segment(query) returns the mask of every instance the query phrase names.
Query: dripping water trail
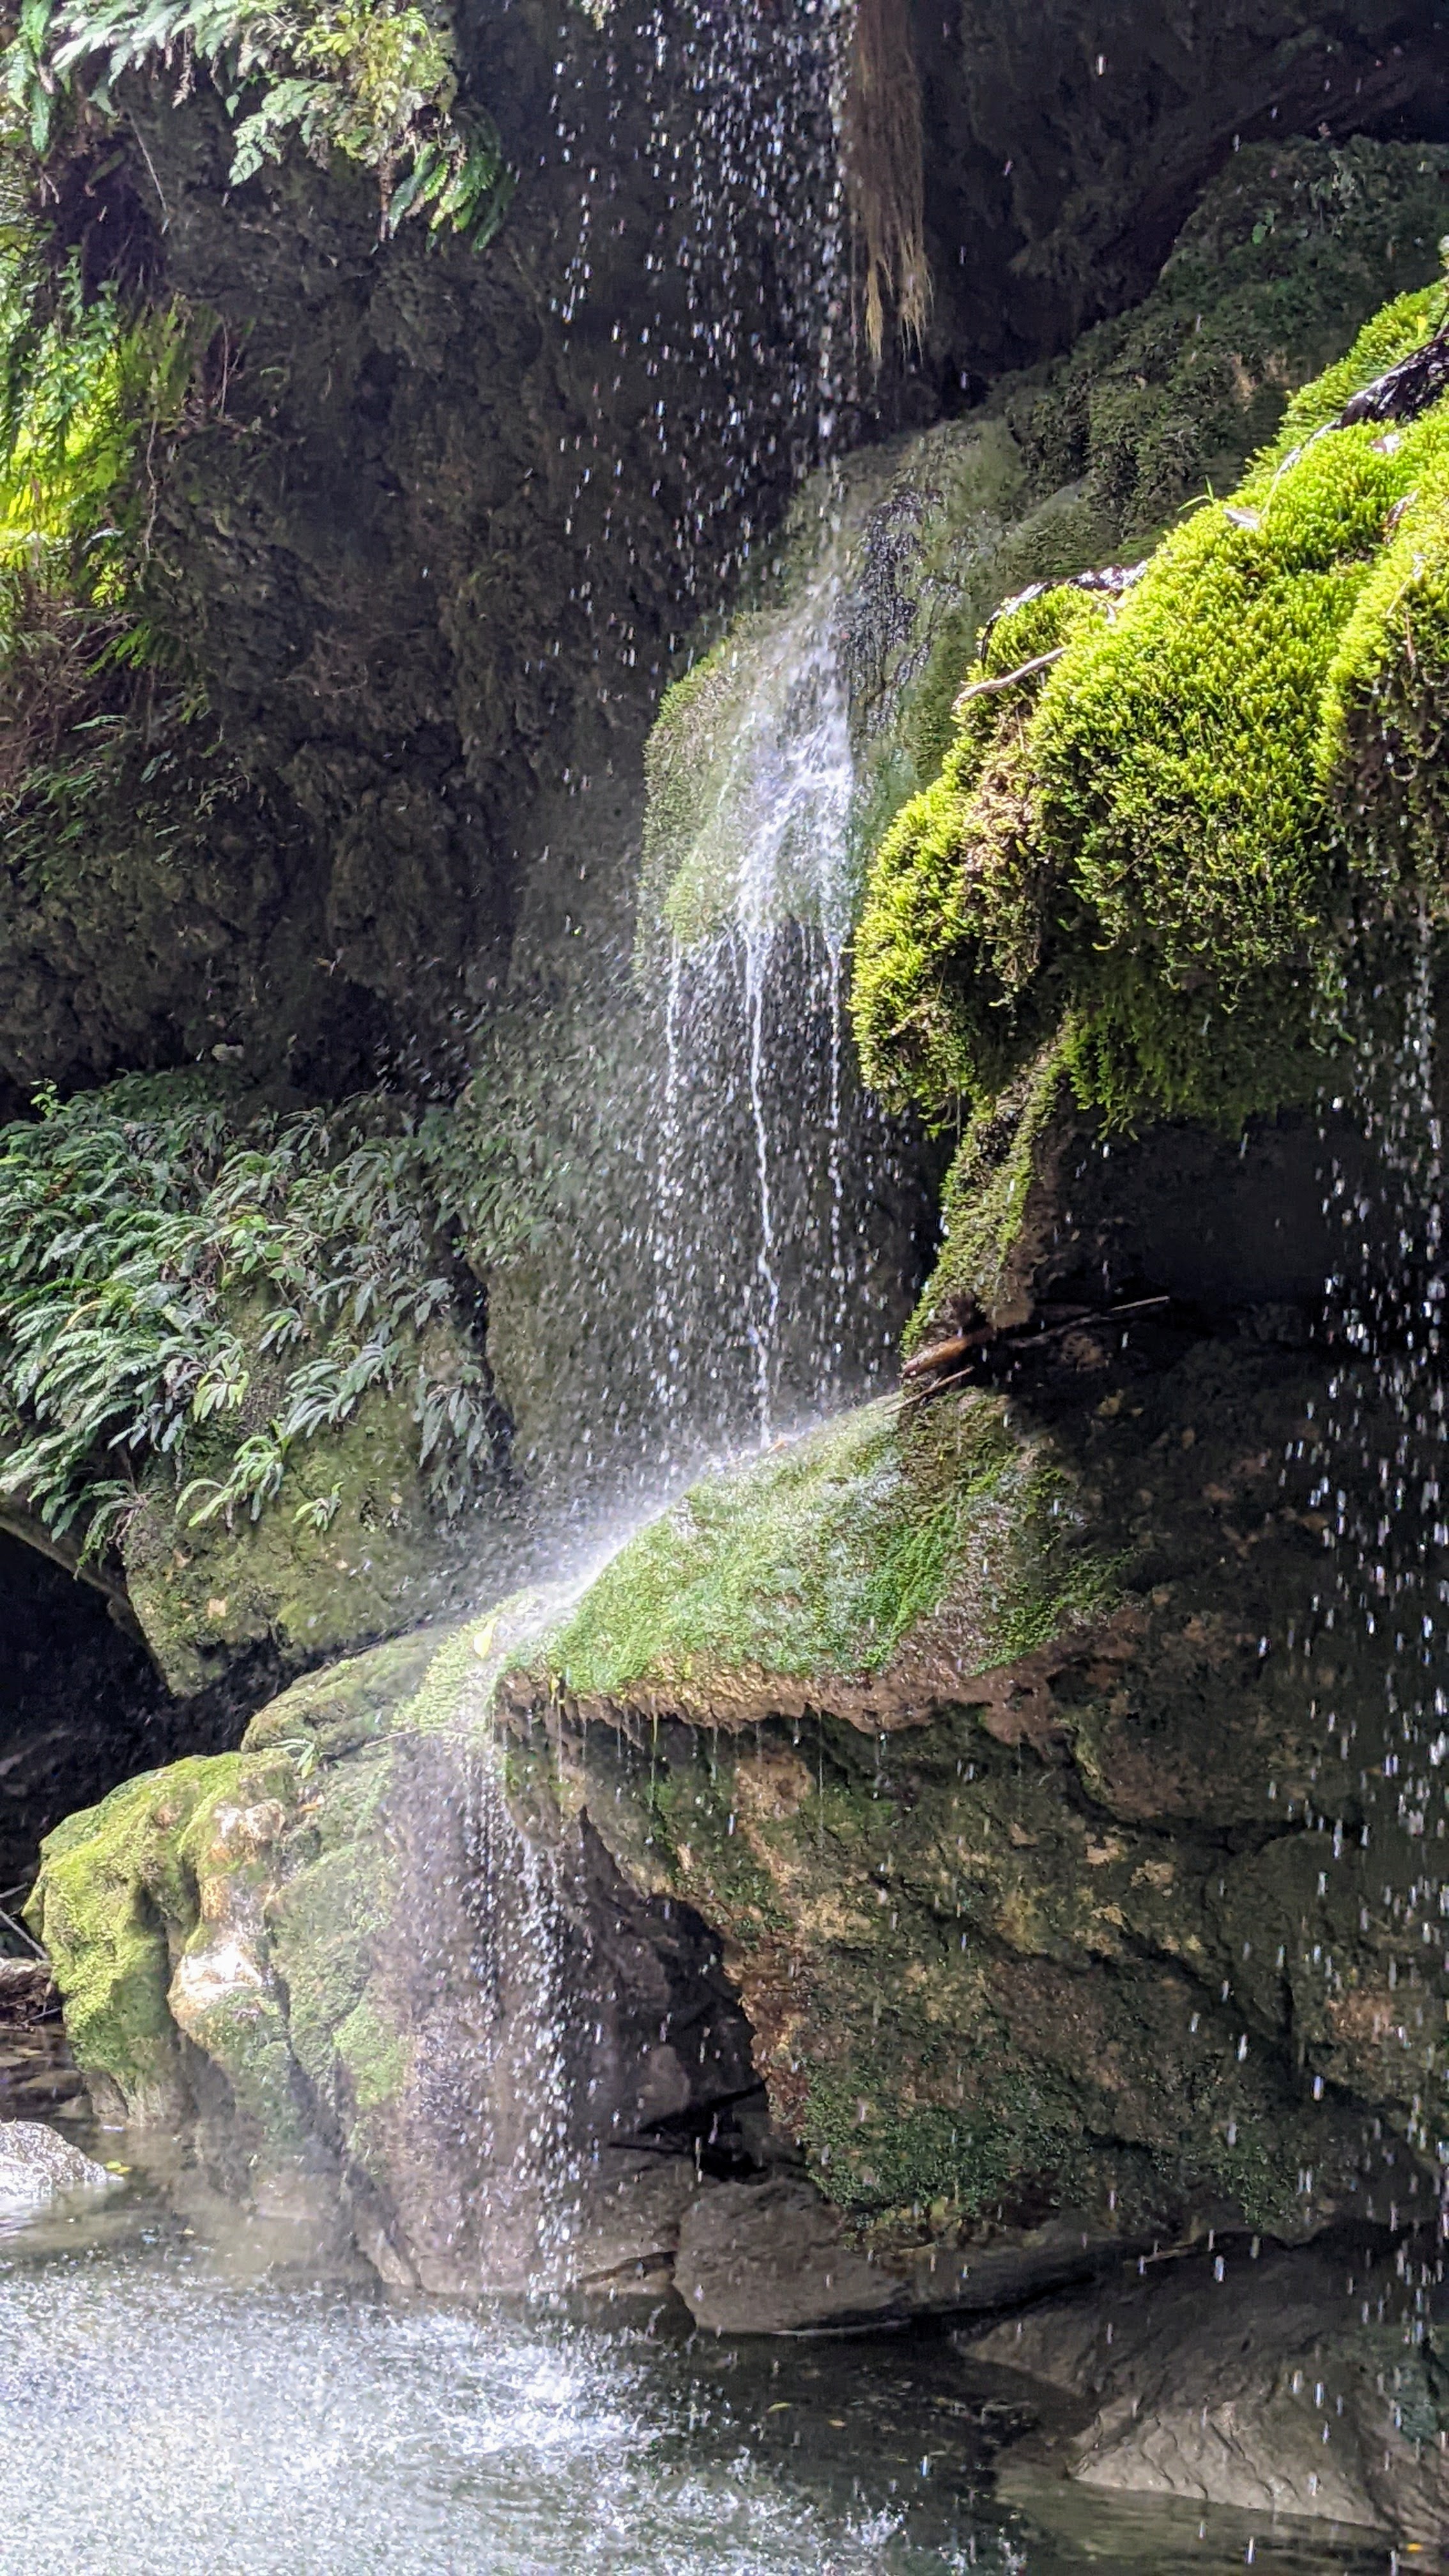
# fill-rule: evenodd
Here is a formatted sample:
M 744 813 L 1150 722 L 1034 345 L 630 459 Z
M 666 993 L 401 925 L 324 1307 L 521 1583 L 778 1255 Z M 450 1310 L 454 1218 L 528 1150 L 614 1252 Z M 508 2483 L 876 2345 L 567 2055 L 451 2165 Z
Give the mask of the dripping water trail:
M 764 994 L 773 937 L 768 928 L 746 927 L 743 943 L 745 1005 L 748 1030 L 748 1076 L 755 1159 L 759 1231 L 757 1275 L 763 1293 L 764 1319 L 750 1328 L 755 1350 L 759 1440 L 762 1448 L 768 1446 L 772 1435 L 773 1373 L 780 1312 L 780 1282 L 775 1260 L 774 1212 L 771 1185 L 769 1143 L 765 1109 Z

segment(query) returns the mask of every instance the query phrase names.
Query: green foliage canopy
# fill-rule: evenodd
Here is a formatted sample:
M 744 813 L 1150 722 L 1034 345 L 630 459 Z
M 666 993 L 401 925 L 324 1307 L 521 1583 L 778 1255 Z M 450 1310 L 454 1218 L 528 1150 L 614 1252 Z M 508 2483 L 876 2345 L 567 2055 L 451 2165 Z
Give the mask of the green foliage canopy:
M 436 1508 L 456 1513 L 493 1457 L 498 1422 L 483 1362 L 428 1334 L 456 1305 L 444 1221 L 453 1133 L 443 1112 L 408 1121 L 368 1100 L 288 1116 L 265 1110 L 242 1121 L 216 1082 L 202 1076 L 131 1077 L 63 1105 L 43 1098 L 41 1119 L 0 1133 L 0 1382 L 4 1391 L 2 1491 L 20 1497 L 58 1534 L 79 1523 L 92 1551 L 136 1503 L 135 1465 L 148 1454 L 174 1461 L 184 1517 L 201 1522 L 244 1509 L 254 1517 L 282 1491 L 293 1444 L 346 1423 L 371 1389 L 411 1383 L 419 1458 Z M 198 1449 L 215 1466 L 219 1430 L 228 1454 L 218 1475 L 189 1475 Z

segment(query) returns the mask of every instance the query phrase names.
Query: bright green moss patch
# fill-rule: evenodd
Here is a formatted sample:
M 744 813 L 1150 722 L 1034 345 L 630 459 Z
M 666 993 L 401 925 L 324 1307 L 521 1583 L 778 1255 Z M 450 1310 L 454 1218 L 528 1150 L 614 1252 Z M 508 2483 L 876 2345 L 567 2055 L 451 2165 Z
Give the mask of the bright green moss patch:
M 1286 140 L 1237 153 L 1203 198 L 1143 304 L 1090 332 L 1058 366 L 1003 385 L 978 411 L 884 450 L 865 451 L 812 483 L 751 603 L 665 698 L 648 752 L 649 802 L 641 917 L 646 958 L 671 938 L 687 951 L 764 902 L 769 922 L 794 917 L 835 934 L 858 912 L 866 867 L 898 812 L 938 777 L 957 740 L 952 708 L 990 613 L 1029 586 L 1142 556 L 1205 493 L 1231 491 L 1251 456 L 1278 431 L 1285 401 L 1317 376 L 1389 295 L 1432 277 L 1445 216 L 1449 150 L 1357 140 L 1347 146 Z M 821 713 L 834 692 L 834 764 L 848 749 L 850 772 L 822 796 Z M 762 852 L 766 885 L 749 881 Z
M 889 1404 L 872 1406 L 745 1467 L 705 1481 L 621 1551 L 545 1645 L 548 1668 L 557 1687 L 586 1698 L 662 1686 L 691 1704 L 732 1673 L 796 1678 L 867 1677 L 881 1672 L 905 1639 L 949 1599 L 963 1609 L 962 1670 L 987 1670 L 1100 1606 L 1108 1581 L 1102 1566 L 1079 1550 L 1072 1499 L 1045 1455 L 1010 1430 L 999 1401 L 975 1393 L 912 1418 Z
M 1038 990 L 1058 878 L 1051 849 L 1036 831 L 1030 721 L 1049 669 L 1077 628 L 1105 618 L 1105 603 L 1095 594 L 1059 587 L 1003 613 L 991 629 L 959 715 L 959 733 L 936 784 L 910 805 L 888 834 L 874 863 L 856 940 L 852 1007 L 866 1075 L 899 1106 L 912 1097 L 938 1122 L 953 1117 L 960 1099 L 990 1099 L 1049 1026 L 1053 997 Z
M 200 1919 L 195 1877 L 182 1848 L 193 1818 L 237 1781 L 238 1756 L 189 1759 L 125 1783 L 97 1807 L 68 1819 L 46 1842 L 42 1875 L 28 1918 L 49 1953 L 65 2005 L 67 2031 L 80 2064 L 109 2078 L 129 2104 L 160 2102 L 174 2084 L 178 2042 L 167 2000 L 171 1971 L 169 1928 L 188 1938 Z
M 857 941 L 855 1024 L 868 1077 L 895 1099 L 915 1099 L 938 1121 L 990 1107 L 1056 1030 L 1077 1098 L 1116 1124 L 1185 1113 L 1227 1124 L 1312 1094 L 1346 1033 L 1361 928 L 1391 920 L 1399 889 L 1414 873 L 1433 904 L 1444 887 L 1438 789 L 1412 778 L 1413 705 L 1438 707 L 1446 663 L 1444 531 L 1449 479 L 1449 403 L 1397 424 L 1332 425 L 1346 398 L 1435 333 L 1447 311 L 1443 286 L 1402 297 L 1369 324 L 1347 359 L 1291 405 L 1282 429 L 1227 504 L 1207 504 L 1161 543 L 1140 578 L 1119 596 L 1056 591 L 1023 603 L 998 621 L 958 706 L 958 733 L 939 780 L 905 810 L 876 855 Z

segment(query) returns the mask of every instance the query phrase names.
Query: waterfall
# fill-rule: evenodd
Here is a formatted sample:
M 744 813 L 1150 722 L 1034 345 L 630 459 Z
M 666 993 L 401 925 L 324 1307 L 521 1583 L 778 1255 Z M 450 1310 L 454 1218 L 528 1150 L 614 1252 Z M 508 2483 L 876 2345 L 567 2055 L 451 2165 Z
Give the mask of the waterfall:
M 1303 1657 L 1314 1787 L 1306 1822 L 1325 1838 L 1319 1894 L 1331 1906 L 1339 1872 L 1357 1863 L 1363 1894 L 1357 1925 L 1384 1993 L 1362 1997 L 1396 2024 L 1419 2078 L 1409 2115 L 1410 2142 L 1440 2163 L 1439 2235 L 1449 2233 L 1449 2145 L 1427 2123 L 1427 2097 L 1442 2088 L 1442 2041 L 1426 2031 L 1411 1990 L 1449 1965 L 1449 1863 L 1444 1856 L 1449 1810 L 1449 1586 L 1443 1572 L 1449 1537 L 1449 1407 L 1443 1338 L 1443 1112 L 1434 928 L 1421 901 L 1408 918 L 1375 935 L 1388 951 L 1389 972 L 1365 942 L 1367 989 L 1351 1076 L 1331 1108 L 1351 1126 L 1326 1132 L 1325 1211 L 1342 1235 L 1343 1255 L 1329 1286 L 1329 1333 L 1339 1349 L 1328 1374 L 1323 1416 L 1300 1447 L 1313 1468 L 1308 1506 L 1323 1522 L 1327 1576 L 1291 1649 Z M 1420 2216 L 1407 2202 L 1388 2139 L 1382 2169 L 1368 2178 L 1367 2214 L 1397 2231 Z M 1326 1941 L 1314 1953 L 1330 2028 L 1343 1967 Z M 1414 2264 L 1401 2248 L 1399 2274 L 1408 2283 Z
M 465 1826 L 465 1907 L 473 1931 L 468 1974 L 486 2009 L 478 2079 L 488 2110 L 485 2241 L 495 2233 L 512 2257 L 531 2237 L 534 2249 L 526 2286 L 537 2295 L 567 2281 L 569 2244 L 577 2221 L 579 2171 L 572 2133 L 568 2036 L 570 1995 L 560 1853 L 554 1841 L 525 1836 L 510 1810 L 502 1777 L 503 1745 L 489 1730 L 469 1771 Z
M 717 1439 L 773 1437 L 873 1379 L 898 1321 L 864 1208 L 901 1197 L 901 1143 L 855 1082 L 842 1025 L 847 945 L 857 898 L 861 774 L 850 709 L 849 634 L 866 526 L 882 478 L 871 465 L 816 480 L 786 546 L 785 599 L 746 612 L 667 703 L 652 753 L 652 814 L 641 909 L 640 966 L 658 994 L 660 1090 L 650 1180 L 655 1268 L 649 1329 L 663 1448 L 685 1425 L 678 1379 L 683 1350 L 706 1354 L 707 1399 L 694 1379 L 694 1415 Z

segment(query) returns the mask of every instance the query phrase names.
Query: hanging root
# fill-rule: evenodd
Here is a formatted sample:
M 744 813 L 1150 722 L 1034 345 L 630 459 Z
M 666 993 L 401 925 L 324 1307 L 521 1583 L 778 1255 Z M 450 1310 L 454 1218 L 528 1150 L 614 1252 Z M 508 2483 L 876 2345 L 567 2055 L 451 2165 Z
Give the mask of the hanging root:
M 842 113 L 842 153 L 850 211 L 863 265 L 865 333 L 873 364 L 878 366 L 883 352 L 886 304 L 893 301 L 902 340 L 921 345 L 932 293 L 924 239 L 922 102 L 905 0 L 856 0 Z

